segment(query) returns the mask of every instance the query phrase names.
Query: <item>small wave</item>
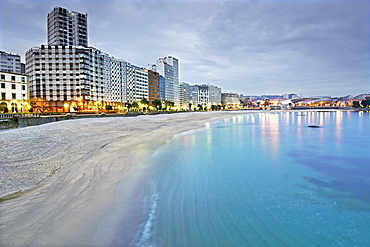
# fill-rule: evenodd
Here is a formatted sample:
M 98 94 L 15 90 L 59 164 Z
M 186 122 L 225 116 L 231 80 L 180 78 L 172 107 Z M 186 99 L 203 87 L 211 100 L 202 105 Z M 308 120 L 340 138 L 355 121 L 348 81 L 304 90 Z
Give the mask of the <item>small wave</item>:
M 150 203 L 148 214 L 146 221 L 141 225 L 138 238 L 134 238 L 136 239 L 130 244 L 130 246 L 143 247 L 154 247 L 157 246 L 153 243 L 151 243 L 153 234 L 153 227 L 154 221 L 156 218 L 157 205 L 158 203 L 159 195 L 156 188 L 153 184 L 151 184 L 152 192 L 149 199 Z

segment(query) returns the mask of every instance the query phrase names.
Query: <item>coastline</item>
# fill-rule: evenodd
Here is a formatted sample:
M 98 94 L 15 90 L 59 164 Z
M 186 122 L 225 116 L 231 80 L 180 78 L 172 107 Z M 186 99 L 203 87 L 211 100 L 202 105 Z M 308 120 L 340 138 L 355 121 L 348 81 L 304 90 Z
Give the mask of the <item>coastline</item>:
M 0 228 L 0 244 L 4 246 L 91 246 L 101 223 L 113 208 L 116 201 L 116 191 L 121 177 L 127 175 L 132 169 L 132 151 L 144 143 L 148 156 L 174 136 L 187 131 L 204 127 L 207 122 L 212 122 L 237 115 L 264 113 L 273 113 L 264 111 L 231 111 L 229 112 L 192 112 L 180 114 L 141 116 L 134 118 L 104 118 L 71 120 L 18 129 L 14 129 L 3 132 L 0 138 L 3 144 L 1 155 L 1 182 L 2 186 L 0 204 L 1 219 Z M 134 194 L 135 188 L 129 188 Z

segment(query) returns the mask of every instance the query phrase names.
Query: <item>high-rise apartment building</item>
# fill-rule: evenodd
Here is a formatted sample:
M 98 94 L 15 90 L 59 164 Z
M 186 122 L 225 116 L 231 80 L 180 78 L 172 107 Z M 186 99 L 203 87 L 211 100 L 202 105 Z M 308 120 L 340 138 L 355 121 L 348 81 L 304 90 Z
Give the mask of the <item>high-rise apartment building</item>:
M 4 51 L 0 51 L 0 71 L 13 73 L 20 74 L 24 73 L 24 71 L 22 71 L 22 67 L 21 58 L 20 56 L 21 55 L 8 53 Z
M 127 63 L 126 72 L 126 98 L 125 102 L 129 102 L 130 103 L 135 102 L 139 102 L 143 97 L 148 100 L 149 96 L 148 89 L 148 72 L 146 69 Z
M 159 73 L 151 70 L 147 70 L 148 76 L 148 87 L 149 99 L 148 97 L 149 102 L 152 102 L 153 100 L 160 99 L 160 77 Z
M 66 102 L 73 101 L 87 102 L 88 101 L 104 101 L 104 96 L 106 93 L 106 88 L 107 76 L 104 70 L 104 59 L 107 55 L 94 48 L 89 48 L 70 46 L 42 45 L 39 47 L 33 47 L 26 52 L 26 72 L 29 76 L 29 82 L 30 98 L 39 98 L 50 102 L 50 107 L 53 107 L 55 111 L 61 110 Z M 79 108 L 90 108 L 84 105 Z
M 88 47 L 87 21 L 87 14 L 85 14 L 73 11 L 69 12 L 67 9 L 60 7 L 55 7 L 48 15 L 47 31 L 48 35 L 48 45 L 58 45 L 75 46 L 79 46 Z
M 178 59 L 175 58 L 171 56 L 170 56 L 163 58 L 159 58 L 156 63 L 157 72 L 162 76 L 164 77 L 165 81 L 165 93 L 164 100 L 171 101 L 175 103 L 175 105 L 179 105 L 180 104 L 179 97 L 179 68 Z
M 107 54 L 103 54 L 105 55 L 101 58 L 104 60 L 103 75 L 103 80 L 101 83 L 103 86 L 103 90 L 104 92 L 102 101 L 107 102 L 113 102 L 117 103 L 122 102 L 126 102 L 126 78 L 127 80 L 126 72 L 127 62 L 121 59 L 117 59 L 112 57 Z M 96 101 L 96 98 L 92 98 L 93 101 Z
M 55 46 L 42 45 L 39 47 L 34 47 L 27 51 L 26 56 L 26 71 L 29 76 L 30 98 L 36 98 L 48 101 L 53 111 L 61 111 L 67 102 L 74 102 L 72 106 L 79 109 L 92 110 L 96 109 L 96 102 L 110 102 L 108 103 L 122 102 L 123 94 L 122 90 L 125 83 L 125 78 L 122 74 L 122 65 L 126 62 L 117 60 L 104 53 L 97 49 L 91 47 L 87 48 L 83 47 L 67 46 Z
M 213 85 L 208 85 L 208 93 L 209 97 L 208 104 L 211 105 L 217 105 L 221 104 L 221 88 Z

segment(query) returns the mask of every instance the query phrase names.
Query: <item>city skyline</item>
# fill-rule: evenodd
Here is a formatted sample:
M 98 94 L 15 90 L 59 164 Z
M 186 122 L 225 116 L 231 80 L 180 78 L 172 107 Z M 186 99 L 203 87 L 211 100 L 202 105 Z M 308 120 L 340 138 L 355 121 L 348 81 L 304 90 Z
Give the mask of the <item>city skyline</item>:
M 143 67 L 166 55 L 174 56 L 180 60 L 179 69 L 180 81 L 195 84 L 210 83 L 221 87 L 223 92 L 235 92 L 247 95 L 297 93 L 306 96 L 322 95 L 339 96 L 349 94 L 355 95 L 369 91 L 369 71 L 368 18 L 369 2 L 333 1 L 329 2 L 315 1 L 243 2 L 239 1 L 227 2 L 211 2 L 127 1 L 93 1 L 79 1 L 1 1 L 1 37 L 0 50 L 20 54 L 24 62 L 25 52 L 32 47 L 47 43 L 45 17 L 56 5 L 75 11 L 88 14 L 88 31 L 89 45 L 108 53 L 113 56 Z

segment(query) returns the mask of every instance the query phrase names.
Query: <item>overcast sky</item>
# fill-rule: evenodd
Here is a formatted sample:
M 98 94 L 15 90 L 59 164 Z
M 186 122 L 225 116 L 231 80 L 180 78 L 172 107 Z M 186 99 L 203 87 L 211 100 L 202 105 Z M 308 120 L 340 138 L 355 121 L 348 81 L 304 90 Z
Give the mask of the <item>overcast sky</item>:
M 88 27 L 89 45 L 97 48 L 113 56 L 130 62 L 135 65 L 144 67 L 148 64 L 153 64 L 160 57 L 171 55 L 179 59 L 180 69 L 180 80 L 192 84 L 212 84 L 221 87 L 223 92 L 235 92 L 250 95 L 296 93 L 304 96 L 327 95 L 331 96 L 354 95 L 370 91 L 369 62 L 369 18 L 370 4 L 368 0 L 360 1 L 313 0 L 305 1 L 190 1 L 152 1 L 91 1 L 1 0 L 0 5 L 0 50 L 20 54 L 24 61 L 24 54 L 29 48 L 47 43 L 47 15 L 57 5 L 71 10 L 88 14 Z

